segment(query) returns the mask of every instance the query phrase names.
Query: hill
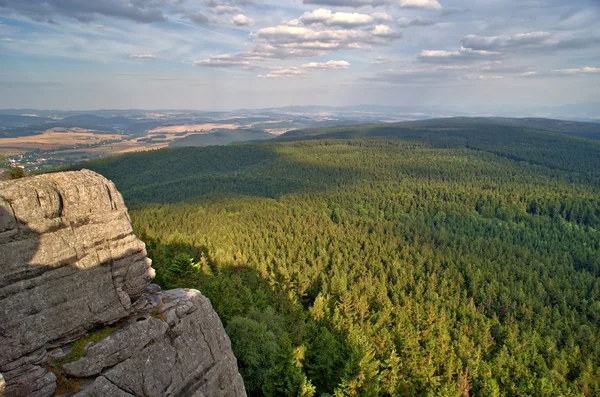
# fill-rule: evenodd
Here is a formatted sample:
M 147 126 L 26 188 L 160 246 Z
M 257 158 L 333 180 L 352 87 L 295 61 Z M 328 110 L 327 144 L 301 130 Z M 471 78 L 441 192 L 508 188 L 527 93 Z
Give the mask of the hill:
M 0 127 L 12 128 L 17 127 L 25 127 L 35 125 L 39 125 L 43 124 L 52 120 L 53 119 L 48 118 L 32 116 L 10 115 L 0 114 Z
M 384 124 L 367 124 L 359 126 L 336 126 L 332 128 L 313 128 L 291 131 L 281 135 L 279 140 L 292 140 L 305 139 L 309 137 L 321 139 L 326 138 L 349 137 L 384 136 L 395 136 L 420 135 L 433 133 L 453 137 L 461 137 L 484 130 L 504 128 L 504 131 L 511 131 L 511 126 L 518 131 L 531 130 L 548 131 L 591 139 L 600 140 L 600 123 L 580 122 L 539 118 L 524 118 L 520 119 L 514 118 L 488 117 L 455 117 L 447 118 Z M 383 129 L 384 125 L 390 129 Z
M 235 146 L 171 149 L 128 155 L 82 164 L 114 180 L 130 208 L 135 231 L 146 243 L 157 270 L 157 280 L 163 287 L 196 287 L 209 297 L 225 324 L 249 395 L 320 395 L 324 393 L 351 396 L 403 395 L 492 396 L 594 396 L 600 393 L 600 141 L 522 126 L 437 120 L 425 123 L 335 128 L 292 132 L 273 142 Z
M 67 124 L 74 125 L 80 124 L 81 125 L 113 126 L 116 125 L 126 125 L 134 123 L 133 121 L 125 117 L 118 116 L 116 117 L 110 117 L 108 118 L 100 116 L 87 114 L 83 114 L 79 115 L 76 115 L 63 118 L 62 122 Z
M 216 145 L 226 145 L 234 142 L 238 142 L 260 140 L 272 139 L 276 136 L 262 130 L 248 129 L 244 129 L 240 128 L 235 130 L 225 129 L 218 130 L 214 132 L 203 134 L 192 134 L 180 139 L 176 139 L 169 144 L 169 147 L 200 147 Z

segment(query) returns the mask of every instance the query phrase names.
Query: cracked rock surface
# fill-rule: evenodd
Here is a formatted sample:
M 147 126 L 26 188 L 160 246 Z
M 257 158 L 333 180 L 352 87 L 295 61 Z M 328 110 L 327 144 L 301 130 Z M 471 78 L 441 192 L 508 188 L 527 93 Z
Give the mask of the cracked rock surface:
M 220 320 L 208 300 L 197 291 L 184 289 L 161 291 L 150 283 L 155 274 L 143 243 L 134 235 L 124 202 L 112 182 L 91 171 L 84 170 L 38 176 L 0 183 L 0 396 L 49 396 L 59 394 L 85 396 L 246 396 L 231 347 Z M 78 354 L 70 354 L 79 339 L 109 325 L 116 329 L 104 338 L 90 343 Z M 57 382 L 75 385 L 66 391 L 57 388 Z

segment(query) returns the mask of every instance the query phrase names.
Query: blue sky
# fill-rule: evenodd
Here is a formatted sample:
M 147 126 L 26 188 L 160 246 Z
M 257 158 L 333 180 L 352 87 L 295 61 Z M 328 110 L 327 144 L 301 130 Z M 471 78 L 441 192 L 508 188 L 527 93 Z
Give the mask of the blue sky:
M 311 0 L 0 0 L 0 108 L 85 109 L 113 108 L 184 109 L 220 110 L 295 105 L 352 105 L 361 104 L 450 106 L 476 109 L 497 106 L 549 106 L 600 102 L 600 0 Z

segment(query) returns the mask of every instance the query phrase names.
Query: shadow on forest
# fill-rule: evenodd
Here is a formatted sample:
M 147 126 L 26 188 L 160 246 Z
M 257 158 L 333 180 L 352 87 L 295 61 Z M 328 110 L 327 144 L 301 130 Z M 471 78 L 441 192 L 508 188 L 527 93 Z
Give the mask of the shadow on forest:
M 84 163 L 71 168 L 77 170 L 85 168 L 98 172 L 114 182 L 128 204 L 147 203 L 172 203 L 184 201 L 197 201 L 215 196 L 232 195 L 242 195 L 272 198 L 284 194 L 322 190 L 335 185 L 348 184 L 367 177 L 363 170 L 345 166 L 329 166 L 296 160 L 276 151 L 276 146 L 254 145 L 217 146 L 197 148 L 193 147 L 134 153 Z
M 307 309 L 314 301 L 319 289 L 316 281 L 303 299 L 292 299 L 293 280 L 284 280 L 276 275 L 276 269 L 271 270 L 269 279 L 264 278 L 259 271 L 245 264 L 215 263 L 206 246 L 195 246 L 183 243 L 165 243 L 143 236 L 147 244 L 148 251 L 157 273 L 155 282 L 165 288 L 196 288 L 211 300 L 213 307 L 220 317 L 232 342 L 234 352 L 249 395 L 262 395 L 261 388 L 272 369 L 281 364 L 281 360 L 295 360 L 296 349 L 300 349 L 305 357 L 297 359 L 302 360 L 302 370 L 317 388 L 317 394 L 332 393 L 344 374 L 345 366 L 352 352 L 344 333 L 337 330 L 329 319 L 314 320 Z
M 307 130 L 290 133 L 271 142 L 225 146 L 190 147 L 131 153 L 75 165 L 73 169 L 89 168 L 114 181 L 128 203 L 172 203 L 184 201 L 196 201 L 211 197 L 227 195 L 241 195 L 274 198 L 280 195 L 301 192 L 312 192 L 374 178 L 375 174 L 359 167 L 349 158 L 335 158 L 345 153 L 324 147 L 339 145 L 341 140 L 361 138 L 395 140 L 433 149 L 465 149 L 482 151 L 514 161 L 527 161 L 531 164 L 569 172 L 575 172 L 597 178 L 596 159 L 599 146 L 566 136 L 538 133 L 520 127 L 458 124 L 442 128 L 433 126 L 428 128 L 421 127 L 375 126 L 337 127 L 325 130 Z M 576 167 L 562 158 L 574 152 L 579 153 Z M 549 149 L 563 148 L 558 160 L 548 156 Z

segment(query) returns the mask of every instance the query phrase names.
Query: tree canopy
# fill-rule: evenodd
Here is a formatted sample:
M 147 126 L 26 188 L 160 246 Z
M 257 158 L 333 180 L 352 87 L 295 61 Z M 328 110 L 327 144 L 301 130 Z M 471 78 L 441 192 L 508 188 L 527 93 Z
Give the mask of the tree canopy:
M 388 126 L 357 137 L 338 136 L 258 145 L 173 149 L 131 155 L 85 164 L 114 180 L 129 205 L 135 231 L 146 242 L 161 286 L 197 288 L 209 297 L 224 322 L 250 395 L 337 396 L 600 396 L 600 143 L 593 140 L 490 124 L 466 129 L 396 131 Z

